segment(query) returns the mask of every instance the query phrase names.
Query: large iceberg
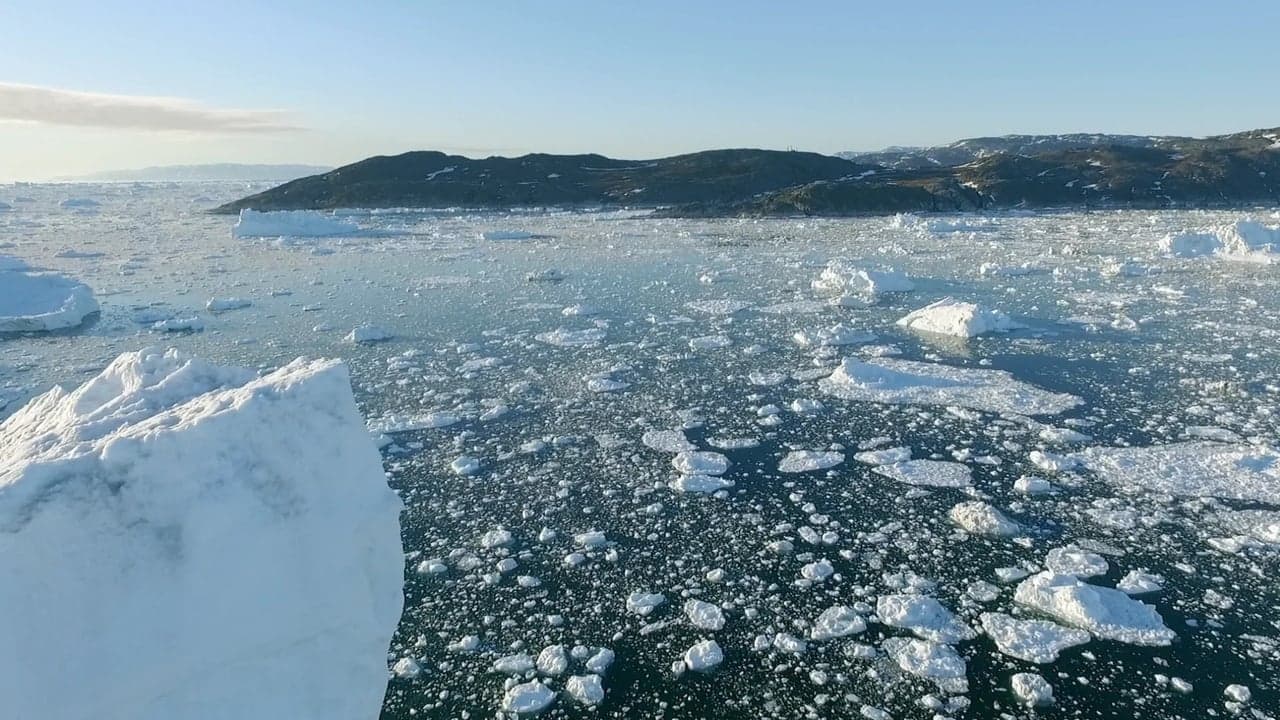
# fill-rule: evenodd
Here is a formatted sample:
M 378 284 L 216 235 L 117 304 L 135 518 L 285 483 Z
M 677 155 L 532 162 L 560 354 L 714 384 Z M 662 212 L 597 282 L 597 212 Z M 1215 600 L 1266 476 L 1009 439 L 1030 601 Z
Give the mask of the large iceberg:
M 377 717 L 386 691 L 386 651 L 402 610 L 403 559 L 399 525 L 400 500 L 386 484 L 380 459 L 353 401 L 346 367 L 339 362 L 297 360 L 265 376 L 213 365 L 177 353 L 148 349 L 122 355 L 97 376 L 71 392 L 55 387 L 0 424 L 0 658 L 0 689 L 5 717 L 51 720 L 82 718 L 156 719 L 267 718 L 351 719 Z
M 262 212 L 250 209 L 242 209 L 238 221 L 233 227 L 233 235 L 240 238 L 253 237 L 322 237 L 348 235 L 359 232 L 359 227 L 352 222 L 319 212 L 306 210 Z
M 0 332 L 28 332 L 58 330 L 80 325 L 86 317 L 99 311 L 99 306 L 90 288 L 82 283 L 55 273 L 31 271 L 21 260 L 7 256 L 0 256 Z
M 1246 260 L 1269 263 L 1274 261 L 1280 248 L 1280 226 L 1269 226 L 1251 219 L 1244 219 L 1204 231 L 1170 234 L 1160 240 L 1159 247 L 1163 253 L 1177 257 L 1195 257 L 1216 256 L 1227 259 Z

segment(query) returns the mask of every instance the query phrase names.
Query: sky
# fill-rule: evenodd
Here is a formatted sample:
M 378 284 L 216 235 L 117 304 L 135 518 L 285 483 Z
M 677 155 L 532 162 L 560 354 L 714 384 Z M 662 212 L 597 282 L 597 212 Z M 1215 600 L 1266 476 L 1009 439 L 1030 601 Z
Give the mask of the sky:
M 1101 132 L 1201 135 L 1280 125 L 1280 74 L 1275 37 L 1280 20 L 1278 0 L 1112 0 L 1108 2 L 776 1 L 550 0 L 536 2 L 257 1 L 7 0 L 0 4 L 0 181 L 49 179 L 112 169 L 214 162 L 344 164 L 372 155 L 429 148 L 471 156 L 590 152 L 639 159 L 719 147 L 793 148 L 820 152 L 945 143 L 965 137 L 1014 133 Z

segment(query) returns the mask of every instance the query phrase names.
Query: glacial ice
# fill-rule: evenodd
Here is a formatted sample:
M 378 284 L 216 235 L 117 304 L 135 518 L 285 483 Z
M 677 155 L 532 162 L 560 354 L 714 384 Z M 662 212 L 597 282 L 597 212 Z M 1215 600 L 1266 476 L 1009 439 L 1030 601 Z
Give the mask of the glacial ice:
M 86 317 L 99 311 L 98 303 L 89 287 L 80 282 L 55 273 L 29 270 L 22 261 L 0 255 L 0 333 L 15 332 L 40 332 L 70 328 L 82 324 Z
M 984 334 L 1008 332 L 1020 326 L 1001 311 L 985 307 L 972 303 L 960 302 L 948 297 L 907 314 L 897 321 L 897 325 L 914 331 L 965 338 L 970 338 Z
M 1015 602 L 1039 611 L 1064 623 L 1087 631 L 1098 637 L 1138 645 L 1168 645 L 1177 636 L 1165 623 L 1154 607 L 1133 599 L 1119 590 L 1085 583 L 1072 575 L 1059 575 L 1047 570 L 1022 580 L 1015 592 Z
M 260 211 L 249 209 L 242 209 L 232 231 L 234 236 L 240 238 L 271 238 L 276 237 L 311 238 L 350 235 L 360 232 L 360 228 L 353 222 L 337 218 L 330 214 L 314 211 L 301 210 L 285 211 Z
M 248 370 L 218 367 L 177 352 L 149 349 L 121 355 L 97 376 L 71 392 L 56 387 L 31 401 L 0 426 L 0 599 L 0 692 L 8 717 L 73 718 L 375 717 L 388 677 L 387 648 L 401 613 L 403 560 L 399 526 L 400 500 L 386 485 L 382 464 L 353 402 L 346 367 L 334 361 L 296 361 L 258 378 Z M 75 692 L 68 692 L 65 673 L 51 671 L 74 658 L 92 658 L 93 672 L 76 673 Z

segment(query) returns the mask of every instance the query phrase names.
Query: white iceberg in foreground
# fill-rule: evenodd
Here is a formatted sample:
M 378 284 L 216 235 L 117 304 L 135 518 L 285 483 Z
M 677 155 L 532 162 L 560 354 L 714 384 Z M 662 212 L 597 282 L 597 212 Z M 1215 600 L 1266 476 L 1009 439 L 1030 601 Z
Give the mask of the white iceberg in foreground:
M 250 209 L 242 209 L 239 218 L 232 230 L 233 236 L 241 238 L 264 237 L 322 237 L 348 235 L 359 232 L 359 227 L 352 222 L 336 218 L 332 215 L 315 211 L 302 210 L 262 212 Z
M 122 355 L 76 391 L 49 390 L 0 424 L 0 642 L 0 690 L 6 717 L 163 719 L 256 718 L 352 719 L 378 717 L 387 681 L 387 649 L 401 612 L 403 559 L 399 528 L 400 499 L 386 485 L 382 464 L 355 406 L 345 366 L 336 361 L 296 361 L 266 376 L 216 366 L 170 351 L 146 350 Z
M 819 380 L 819 388 L 824 392 L 849 400 L 899 404 L 957 406 L 993 412 L 1026 415 L 1059 414 L 1080 405 L 1083 400 L 1073 395 L 1050 392 L 1017 380 L 1007 371 L 970 369 L 931 363 L 877 357 L 865 362 L 849 356 L 829 377 Z
M 0 256 L 0 332 L 31 332 L 64 329 L 80 325 L 88 315 L 99 311 L 99 306 L 90 288 L 75 280 L 54 273 L 29 271 L 22 261 L 6 256 Z
M 948 297 L 914 311 L 899 319 L 896 324 L 914 331 L 967 338 L 990 333 L 1005 332 L 1021 327 L 1001 311 L 984 307 L 971 303 L 960 302 Z

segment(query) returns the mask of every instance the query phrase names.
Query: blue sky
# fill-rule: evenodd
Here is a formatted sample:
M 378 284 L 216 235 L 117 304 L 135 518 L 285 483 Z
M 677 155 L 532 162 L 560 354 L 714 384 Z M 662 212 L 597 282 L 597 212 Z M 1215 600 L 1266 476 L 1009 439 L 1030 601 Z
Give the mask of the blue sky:
M 38 178 L 118 167 L 213 161 L 345 163 L 373 154 L 430 148 L 472 155 L 594 151 L 634 158 L 729 146 L 792 147 L 823 152 L 945 142 L 979 134 L 1088 131 L 1200 135 L 1280 124 L 1275 34 L 1280 25 L 1280 2 L 879 2 L 433 2 L 131 2 L 11 0 L 0 5 L 0 179 Z

